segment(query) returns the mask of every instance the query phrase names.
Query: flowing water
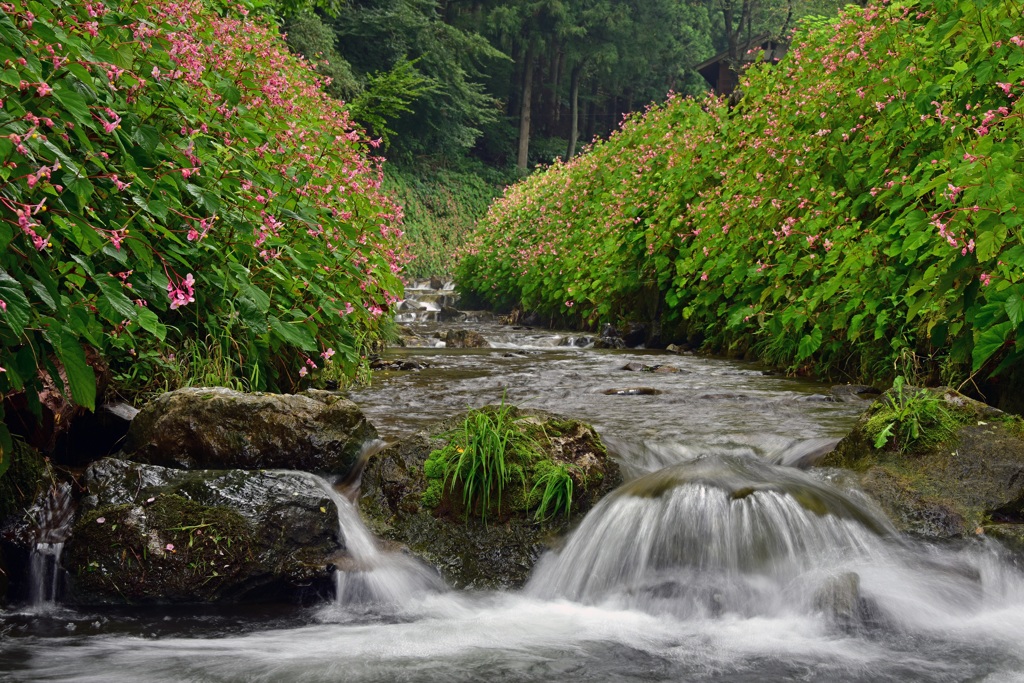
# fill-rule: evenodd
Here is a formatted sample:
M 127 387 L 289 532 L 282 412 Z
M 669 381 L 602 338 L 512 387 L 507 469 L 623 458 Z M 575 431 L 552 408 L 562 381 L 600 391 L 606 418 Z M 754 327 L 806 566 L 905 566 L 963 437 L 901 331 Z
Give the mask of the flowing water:
M 384 552 L 361 524 L 353 506 L 328 485 L 349 550 L 334 603 L 302 610 L 238 609 L 90 612 L 65 612 L 44 619 L 9 613 L 0 622 L 0 681 L 298 681 L 934 681 L 1024 682 L 1024 575 L 1002 548 L 991 543 L 938 547 L 901 537 L 842 473 L 794 469 L 844 435 L 865 405 L 828 400 L 828 387 L 766 373 L 752 364 L 639 350 L 607 351 L 560 345 L 569 335 L 483 323 L 436 323 L 448 300 L 434 294 L 423 311 L 406 313 L 419 345 L 394 351 L 388 358 L 423 366 L 420 370 L 382 373 L 374 387 L 351 394 L 389 441 L 464 409 L 504 400 L 587 419 L 598 427 L 621 463 L 628 482 L 592 509 L 558 551 L 543 557 L 526 588 L 515 593 L 467 593 L 443 590 L 433 573 L 399 552 Z M 491 342 L 491 349 L 440 349 L 435 330 L 471 326 Z

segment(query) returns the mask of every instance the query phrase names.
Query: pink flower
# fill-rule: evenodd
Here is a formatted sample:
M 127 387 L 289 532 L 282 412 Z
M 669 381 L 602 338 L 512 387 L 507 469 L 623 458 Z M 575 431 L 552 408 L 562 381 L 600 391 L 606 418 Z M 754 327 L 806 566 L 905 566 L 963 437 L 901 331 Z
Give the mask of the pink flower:
M 979 277 L 979 281 L 981 282 L 983 286 L 988 286 L 991 280 L 991 276 L 986 273 L 981 273 Z
M 175 552 L 175 547 L 173 543 L 167 543 L 165 547 L 165 550 L 169 552 Z
M 319 355 L 324 359 L 325 362 L 330 362 L 331 358 L 335 355 L 335 351 L 331 348 L 327 348 L 327 349 Z
M 0 312 L 6 312 L 7 306 L 6 302 L 4 300 L 0 299 Z
M 301 367 L 298 373 L 300 377 L 304 377 L 307 376 L 308 372 L 307 368 L 305 366 Z
M 99 517 L 96 519 L 96 523 L 101 524 L 105 523 L 105 517 Z
M 173 310 L 195 301 L 194 296 L 194 288 L 195 282 L 190 272 L 182 282 L 177 285 L 169 282 L 167 286 L 168 296 L 171 302 L 170 307 Z
M 703 271 L 700 279 L 702 280 L 700 281 L 707 281 L 708 279 L 708 275 L 706 271 L 704 273 Z
M 36 86 L 38 97 L 44 97 L 48 96 L 52 93 L 52 89 L 47 83 L 43 82 Z

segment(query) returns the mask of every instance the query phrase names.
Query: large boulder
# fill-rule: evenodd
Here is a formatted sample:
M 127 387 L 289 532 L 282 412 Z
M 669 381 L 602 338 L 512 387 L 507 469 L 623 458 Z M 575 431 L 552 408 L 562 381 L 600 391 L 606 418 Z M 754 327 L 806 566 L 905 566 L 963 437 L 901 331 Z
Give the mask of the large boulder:
M 864 491 L 877 501 L 901 531 L 931 539 L 964 538 L 986 533 L 987 528 L 1001 536 L 1014 536 L 1014 529 L 1024 522 L 1024 421 L 947 389 L 903 389 L 908 398 L 900 399 L 891 389 L 864 414 L 852 431 L 819 464 L 855 470 Z M 928 410 L 940 406 L 948 417 L 946 431 L 939 430 L 935 439 L 936 425 L 921 420 L 917 439 L 900 445 L 897 438 L 900 429 L 894 426 L 894 438 L 881 448 L 874 447 L 879 428 L 888 423 L 894 405 L 908 427 Z M 922 407 L 931 400 L 930 408 Z
M 62 562 L 69 575 L 68 603 L 79 604 L 202 603 L 283 598 L 306 594 L 329 595 L 332 590 L 332 560 L 342 551 L 336 507 L 316 478 L 301 472 L 179 470 L 109 458 L 92 463 L 83 478 L 87 489 Z
M 133 420 L 124 451 L 126 458 L 142 463 L 189 469 L 250 469 L 281 468 L 345 475 L 353 468 L 364 442 L 377 437 L 377 432 L 354 403 L 332 392 L 313 391 L 292 395 L 239 392 L 223 388 L 186 388 L 164 394 L 146 406 Z
M 622 482 L 618 467 L 590 425 L 541 412 L 512 409 L 519 426 L 537 437 L 543 460 L 571 471 L 573 482 L 572 502 L 567 515 L 562 510 L 538 520 L 538 495 L 528 478 L 526 483 L 515 480 L 505 489 L 503 502 L 484 520 L 479 507 L 467 511 L 462 502 L 462 489 L 448 481 L 447 485 L 436 471 L 428 472 L 444 449 L 452 446 L 467 417 L 449 419 L 396 444 L 371 458 L 362 476 L 360 509 L 368 525 L 377 535 L 406 547 L 415 555 L 438 569 L 449 584 L 459 588 L 505 589 L 522 587 L 538 557 L 588 511 L 598 500 Z

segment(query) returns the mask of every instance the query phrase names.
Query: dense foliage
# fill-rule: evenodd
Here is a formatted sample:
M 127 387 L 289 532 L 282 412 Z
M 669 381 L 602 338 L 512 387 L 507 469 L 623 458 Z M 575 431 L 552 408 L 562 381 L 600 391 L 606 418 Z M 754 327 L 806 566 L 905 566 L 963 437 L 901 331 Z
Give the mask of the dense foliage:
M 477 222 L 486 215 L 491 202 L 500 195 L 502 187 L 510 181 L 507 176 L 477 165 L 464 168 L 431 168 L 427 165 L 403 165 L 387 163 L 383 188 L 402 206 L 405 217 L 403 227 L 410 245 L 411 259 L 403 268 L 403 275 L 409 278 L 452 277 L 458 252 L 468 243 Z
M 46 0 L 0 4 L 0 102 L 0 395 L 24 390 L 31 403 L 45 378 L 67 385 L 75 403 L 92 409 L 96 401 L 95 357 L 107 359 L 115 379 L 137 391 L 147 384 L 188 382 L 188 373 L 219 375 L 219 382 L 255 389 L 293 386 L 303 376 L 325 364 L 338 376 L 350 376 L 364 365 L 360 350 L 379 336 L 384 315 L 400 290 L 400 209 L 380 191 L 382 173 L 342 105 L 322 92 L 311 69 L 287 51 L 275 26 L 247 19 L 245 6 L 208 6 L 192 0 L 147 3 Z
M 571 164 L 557 165 L 510 189 L 485 220 L 458 276 L 463 285 L 496 305 L 521 302 L 526 308 L 591 325 L 624 317 L 660 317 L 680 335 L 704 335 L 711 350 L 752 351 L 772 364 L 851 377 L 881 378 L 901 374 L 948 381 L 974 374 L 1004 376 L 1024 360 L 1024 242 L 1021 231 L 1024 184 L 1021 173 L 1024 126 L 1019 101 L 1024 89 L 1024 26 L 1018 5 L 1000 0 L 912 0 L 847 9 L 838 21 L 805 21 L 779 67 L 755 66 L 742 81 L 743 100 L 732 110 L 724 100 L 675 98 L 625 122 L 617 133 Z

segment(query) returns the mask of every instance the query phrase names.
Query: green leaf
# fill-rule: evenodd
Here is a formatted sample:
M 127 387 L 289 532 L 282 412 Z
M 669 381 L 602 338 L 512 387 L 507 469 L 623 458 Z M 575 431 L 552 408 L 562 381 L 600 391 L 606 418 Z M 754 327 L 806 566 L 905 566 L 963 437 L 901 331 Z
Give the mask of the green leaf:
M 281 340 L 287 344 L 301 349 L 310 352 L 316 351 L 316 345 L 315 340 L 304 324 L 284 323 L 275 316 L 269 316 L 271 331 Z
M 58 82 L 52 93 L 56 98 L 73 118 L 77 124 L 87 126 L 92 124 L 92 119 L 86 102 L 83 96 L 62 82 Z
M 6 303 L 6 311 L 0 313 L 0 320 L 3 320 L 18 338 L 22 335 L 25 327 L 30 320 L 31 310 L 30 304 L 20 284 L 5 271 L 0 268 L 0 299 Z
M 1005 321 L 981 331 L 980 333 L 976 333 L 974 348 L 972 354 L 972 371 L 976 372 L 994 355 L 1003 347 L 1010 334 L 1015 328 L 1010 321 Z
M 799 346 L 796 360 L 799 361 L 809 357 L 821 346 L 822 340 L 822 332 L 820 328 L 815 327 L 810 334 L 805 335 L 801 340 Z
M 166 338 L 166 326 L 160 322 L 157 316 L 152 310 L 143 307 L 138 309 L 136 316 L 139 324 L 143 329 L 152 334 L 162 343 Z
M 85 355 L 76 335 L 65 327 L 59 327 L 55 330 L 51 329 L 47 334 L 59 361 L 63 365 L 69 381 L 71 396 L 75 403 L 84 407 L 91 411 L 95 411 L 96 391 L 96 378 L 92 369 L 86 361 Z
M 1013 293 L 1005 302 L 1004 307 L 1008 317 L 1013 327 L 1018 327 L 1024 319 L 1024 298 L 1018 293 Z

